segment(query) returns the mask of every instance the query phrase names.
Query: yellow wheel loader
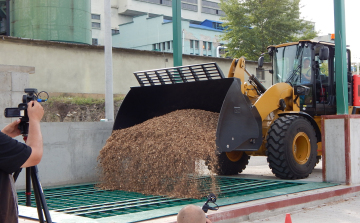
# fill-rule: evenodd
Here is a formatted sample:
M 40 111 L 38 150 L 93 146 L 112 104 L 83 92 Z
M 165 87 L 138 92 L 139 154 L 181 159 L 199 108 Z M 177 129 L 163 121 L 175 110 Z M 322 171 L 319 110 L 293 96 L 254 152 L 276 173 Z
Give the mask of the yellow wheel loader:
M 277 177 L 284 179 L 298 179 L 307 177 L 312 171 L 322 154 L 321 147 L 321 115 L 327 115 L 336 114 L 335 54 L 335 48 L 334 44 L 322 42 L 301 41 L 267 47 L 272 63 L 272 86 L 266 89 L 254 75 L 250 75 L 245 68 L 245 62 L 243 58 L 233 60 L 226 79 L 216 63 L 210 63 L 143 71 L 134 73 L 140 85 L 139 87 L 132 87 L 121 105 L 114 124 L 113 130 L 126 128 L 179 109 L 200 109 L 219 113 L 219 117 L 216 135 L 217 152 L 219 161 L 219 167 L 216 172 L 222 175 L 232 175 L 240 173 L 245 169 L 251 156 L 267 156 L 269 166 Z M 351 105 L 352 92 L 350 52 L 348 49 L 347 53 L 349 82 L 349 113 L 355 110 Z M 258 63 L 260 70 L 263 65 L 263 57 L 260 57 Z

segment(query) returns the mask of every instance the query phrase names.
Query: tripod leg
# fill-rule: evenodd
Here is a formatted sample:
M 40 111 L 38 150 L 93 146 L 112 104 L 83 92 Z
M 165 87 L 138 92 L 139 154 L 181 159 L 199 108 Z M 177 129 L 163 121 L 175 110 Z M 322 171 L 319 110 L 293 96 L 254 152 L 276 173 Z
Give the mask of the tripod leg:
M 40 222 L 43 222 L 43 217 L 41 208 L 42 208 L 45 216 L 46 220 L 47 223 L 52 223 L 51 217 L 49 212 L 45 198 L 39 179 L 37 175 L 38 171 L 37 166 L 33 166 L 32 168 L 31 166 L 31 174 L 33 185 L 35 197 L 36 198 L 39 217 Z M 38 201 L 39 199 L 39 203 L 38 205 Z M 40 211 L 39 213 L 39 209 L 40 207 Z
M 31 170 L 30 168 L 26 168 L 26 193 L 25 191 L 26 199 L 26 206 L 31 206 Z
M 34 195 L 36 203 L 37 210 L 38 214 L 39 220 L 40 223 L 44 223 L 44 219 L 43 215 L 42 208 L 40 200 L 39 194 L 35 180 L 34 176 L 33 175 L 34 170 L 31 166 L 31 178 L 33 186 L 34 191 Z

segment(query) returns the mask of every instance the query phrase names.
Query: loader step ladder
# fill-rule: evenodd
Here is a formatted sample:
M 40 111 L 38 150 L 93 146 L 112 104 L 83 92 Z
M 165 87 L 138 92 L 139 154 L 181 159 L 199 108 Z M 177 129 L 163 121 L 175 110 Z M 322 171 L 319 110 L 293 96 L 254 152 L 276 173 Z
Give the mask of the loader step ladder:
M 141 86 L 148 86 L 161 85 L 181 83 L 187 82 L 204 81 L 208 80 L 221 79 L 225 78 L 220 68 L 214 61 L 210 63 L 196 64 L 195 65 L 183 66 L 174 67 L 159 69 L 135 72 L 134 74 L 140 85 Z

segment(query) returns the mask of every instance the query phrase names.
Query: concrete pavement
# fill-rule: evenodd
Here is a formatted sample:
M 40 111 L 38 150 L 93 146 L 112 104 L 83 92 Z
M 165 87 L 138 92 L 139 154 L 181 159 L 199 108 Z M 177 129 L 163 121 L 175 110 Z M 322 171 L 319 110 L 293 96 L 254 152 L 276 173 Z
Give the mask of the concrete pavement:
M 302 208 L 296 211 L 292 211 L 290 214 L 292 223 L 311 222 L 341 223 L 353 223 L 360 222 L 360 211 L 359 213 L 360 205 L 360 196 L 358 195 L 352 197 L 341 199 L 337 201 L 327 203 L 319 204 L 315 206 L 307 207 Z M 271 223 L 276 223 L 285 222 L 286 212 L 278 215 L 255 220 L 243 221 L 245 223 L 258 223 L 262 222 Z
M 247 217 L 241 222 L 248 223 L 259 223 L 257 222 L 276 223 L 285 222 L 286 213 L 290 213 L 292 221 L 292 223 L 309 222 L 343 223 L 351 223 L 360 222 L 360 192 L 354 192 L 333 197 L 328 199 L 315 201 L 304 207 L 293 208 L 289 207 L 278 211 L 274 210 L 265 212 L 261 215 L 256 213 Z M 265 167 L 267 166 L 266 157 L 252 157 L 248 167 L 243 173 L 253 177 L 263 177 L 273 179 L 273 175 L 270 169 Z M 315 168 L 313 173 L 305 181 L 322 182 L 322 163 L 320 159 L 320 163 Z M 345 188 L 349 186 L 338 186 L 337 188 L 341 187 Z M 322 189 L 318 192 L 325 190 L 326 189 Z

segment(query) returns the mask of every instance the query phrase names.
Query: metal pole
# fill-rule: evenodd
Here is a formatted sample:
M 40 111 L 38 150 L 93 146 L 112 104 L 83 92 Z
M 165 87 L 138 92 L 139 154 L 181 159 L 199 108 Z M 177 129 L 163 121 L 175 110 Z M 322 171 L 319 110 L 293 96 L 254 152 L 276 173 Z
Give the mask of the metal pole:
M 104 46 L 105 50 L 105 121 L 114 121 L 114 115 L 113 92 L 113 78 L 112 55 L 112 44 L 111 21 L 111 6 L 110 1 L 112 0 L 104 0 L 104 15 L 105 29 L 104 27 L 105 35 L 105 42 Z
M 6 28 L 5 26 L 6 32 L 6 36 L 11 36 L 10 29 L 10 19 L 11 21 L 10 14 L 10 0 L 6 0 Z
M 182 30 L 182 52 L 185 52 L 185 32 L 186 31 Z
M 26 176 L 25 180 L 26 184 L 26 206 L 31 206 L 31 168 L 26 168 Z
M 336 96 L 337 114 L 348 114 L 348 83 L 347 76 L 346 43 L 345 20 L 345 5 L 344 0 L 334 0 L 334 7 L 335 29 L 335 66 L 336 70 L 335 74 L 336 88 Z
M 181 33 L 181 0 L 173 0 L 172 3 L 172 11 L 173 19 L 172 17 L 173 23 L 173 56 L 174 66 L 182 66 L 182 52 Z

